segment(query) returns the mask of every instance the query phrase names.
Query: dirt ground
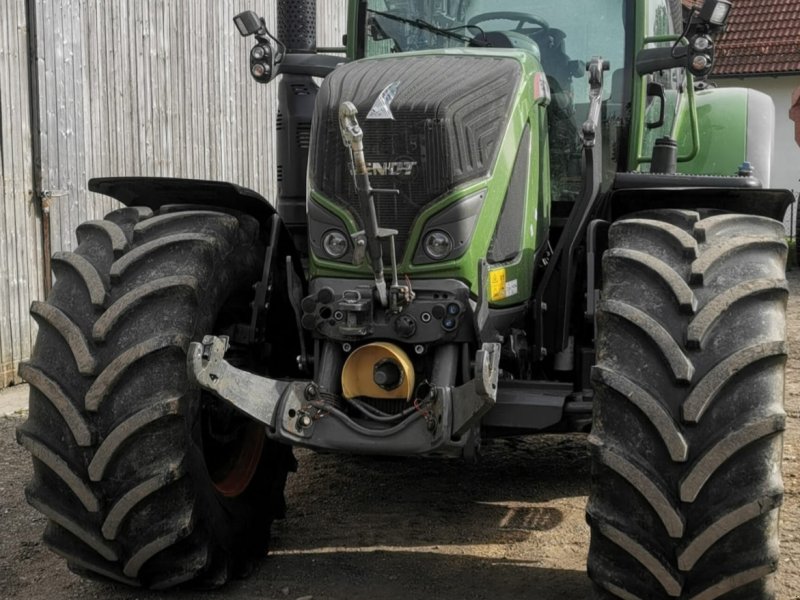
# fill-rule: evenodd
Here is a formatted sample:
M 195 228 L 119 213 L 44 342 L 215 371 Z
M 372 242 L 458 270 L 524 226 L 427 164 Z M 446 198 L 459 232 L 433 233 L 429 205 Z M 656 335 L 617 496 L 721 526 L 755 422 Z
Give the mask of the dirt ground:
M 473 466 L 460 461 L 364 459 L 298 452 L 302 470 L 289 480 L 289 516 L 274 527 L 273 551 L 249 579 L 201 595 L 206 599 L 321 600 L 426 599 L 449 600 L 510 599 L 558 600 L 588 598 L 591 589 L 584 570 L 589 534 L 583 515 L 588 492 L 589 463 L 584 435 L 543 436 L 497 442 L 487 447 L 480 463 Z M 22 421 L 17 417 L 0 418 L 0 598 L 43 599 L 113 599 L 198 598 L 198 592 L 152 593 L 83 580 L 69 572 L 62 560 L 47 550 L 39 540 L 46 520 L 25 503 L 22 490 L 30 474 L 30 458 L 14 441 L 14 428 Z M 781 532 L 782 559 L 777 581 L 778 600 L 800 600 L 800 313 L 800 272 L 790 273 L 791 291 L 789 321 L 790 354 L 787 373 L 786 405 L 788 416 L 783 468 L 786 489 Z

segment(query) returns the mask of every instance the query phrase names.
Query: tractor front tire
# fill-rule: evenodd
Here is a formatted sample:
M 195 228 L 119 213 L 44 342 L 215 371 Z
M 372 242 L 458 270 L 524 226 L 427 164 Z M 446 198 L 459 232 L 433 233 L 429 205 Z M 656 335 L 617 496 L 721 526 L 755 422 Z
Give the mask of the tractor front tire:
M 245 572 L 256 557 L 266 552 L 271 522 L 285 511 L 283 492 L 288 471 L 295 466 L 290 448 L 266 441 L 264 428 L 243 419 L 218 400 L 189 386 L 185 357 L 189 343 L 209 333 L 227 334 L 239 321 L 249 323 L 252 284 L 260 278 L 265 246 L 256 221 L 230 212 L 175 206 L 156 214 L 144 208 L 124 208 L 108 214 L 103 220 L 84 223 L 76 230 L 79 244 L 75 251 L 55 253 L 53 260 L 56 282 L 46 302 L 34 302 L 31 311 L 40 328 L 30 361 L 21 365 L 20 373 L 31 385 L 29 418 L 17 431 L 18 442 L 32 454 L 34 474 L 26 490 L 27 501 L 48 519 L 43 541 L 80 574 L 159 590 L 187 582 L 211 588 Z
M 774 598 L 773 574 L 778 564 L 778 512 L 783 490 L 780 470 L 784 424 L 785 313 L 788 294 L 784 271 L 787 249 L 782 224 L 761 217 L 665 210 L 637 214 L 611 225 L 609 249 L 603 259 L 604 283 L 597 321 L 597 364 L 592 373 L 596 394 L 593 429 L 590 438 L 592 457 L 592 487 L 586 515 L 592 531 L 588 569 L 597 599 L 767 600 Z

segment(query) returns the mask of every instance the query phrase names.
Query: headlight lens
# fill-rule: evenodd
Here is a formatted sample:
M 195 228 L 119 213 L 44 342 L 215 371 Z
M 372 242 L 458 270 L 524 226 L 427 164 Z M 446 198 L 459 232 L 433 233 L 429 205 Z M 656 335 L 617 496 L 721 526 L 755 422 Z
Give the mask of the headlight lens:
M 453 249 L 453 241 L 449 234 L 441 230 L 433 230 L 426 235 L 423 241 L 423 250 L 428 257 L 433 260 L 443 260 L 449 256 Z
M 262 60 L 266 55 L 266 50 L 262 46 L 258 45 L 252 48 L 251 54 L 252 58 L 258 61 Z
M 322 244 L 324 251 L 331 257 L 335 259 L 340 259 L 347 253 L 349 246 L 347 236 L 342 232 L 338 230 L 330 230 L 323 235 Z

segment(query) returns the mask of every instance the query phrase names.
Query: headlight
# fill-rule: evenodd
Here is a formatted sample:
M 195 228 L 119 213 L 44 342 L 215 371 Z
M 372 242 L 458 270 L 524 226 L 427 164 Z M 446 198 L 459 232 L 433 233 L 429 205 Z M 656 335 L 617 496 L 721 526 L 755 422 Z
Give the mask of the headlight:
M 449 204 L 428 218 L 420 235 L 419 240 L 414 250 L 413 265 L 426 265 L 445 260 L 452 261 L 461 259 L 468 250 L 473 239 L 478 219 L 487 193 L 487 189 L 483 189 Z
M 345 234 L 338 230 L 330 230 L 323 235 L 322 244 L 324 250 L 331 258 L 338 259 L 342 258 L 347 253 L 349 246 L 348 240 Z
M 266 55 L 266 49 L 262 46 L 258 45 L 254 47 L 251 52 L 251 55 L 254 60 L 259 61 L 263 59 Z
M 449 234 L 441 230 L 434 230 L 425 235 L 423 242 L 423 248 L 425 253 L 430 259 L 438 261 L 447 258 L 453 250 L 453 241 Z
M 261 63 L 257 63 L 251 66 L 251 71 L 252 75 L 256 78 L 262 78 L 268 75 L 268 71 L 267 66 Z

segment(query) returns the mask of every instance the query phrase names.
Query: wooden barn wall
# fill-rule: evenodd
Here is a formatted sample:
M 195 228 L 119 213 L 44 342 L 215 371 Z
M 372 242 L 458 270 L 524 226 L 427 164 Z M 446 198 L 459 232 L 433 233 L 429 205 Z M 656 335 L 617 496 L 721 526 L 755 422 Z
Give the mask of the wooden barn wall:
M 277 105 L 277 85 L 257 85 L 248 75 L 248 54 L 253 42 L 238 35 L 231 17 L 249 8 L 265 16 L 269 29 L 276 31 L 274 0 L 3 0 L 0 4 L 0 171 L 2 175 L 3 222 L 0 233 L 0 261 L 3 276 L 0 288 L 0 387 L 13 383 L 18 361 L 27 358 L 36 332 L 27 312 L 31 301 L 44 298 L 44 241 L 42 237 L 41 198 L 47 194 L 50 216 L 49 251 L 70 250 L 76 245 L 74 230 L 82 221 L 97 219 L 115 207 L 115 201 L 87 192 L 87 179 L 104 176 L 162 176 L 225 180 L 249 187 L 272 199 L 275 191 L 274 130 Z M 318 45 L 340 46 L 345 27 L 346 0 L 318 0 Z M 38 120 L 41 168 L 36 170 L 32 139 L 34 123 Z M 34 74 L 39 97 L 31 102 L 29 72 Z M 28 51 L 29 38 L 36 52 L 33 71 Z M 36 186 L 34 172 L 42 179 Z
M 34 191 L 33 174 L 33 161 L 29 79 L 28 25 L 25 0 L 3 0 L 0 4 L 0 179 L 0 200 L 2 204 L 2 220 L 0 224 L 0 353 L 0 388 L 15 382 L 17 365 L 20 360 L 28 357 L 35 334 L 35 330 L 28 315 L 28 308 L 32 300 L 41 298 L 43 294 L 41 223 Z
M 275 191 L 274 130 L 277 85 L 258 85 L 248 76 L 248 53 L 254 40 L 240 37 L 232 22 L 233 15 L 251 8 L 266 18 L 269 28 L 275 32 L 275 1 L 264 0 L 38 0 L 37 7 L 38 52 L 40 57 L 40 114 L 43 130 L 43 186 L 57 194 L 52 210 L 52 249 L 70 249 L 75 243 L 73 231 L 81 221 L 100 217 L 113 203 L 86 191 L 85 183 L 90 177 L 135 175 L 197 178 L 230 181 L 254 189 L 270 199 Z M 340 45 L 345 25 L 345 0 L 320 0 L 318 7 L 319 46 Z

